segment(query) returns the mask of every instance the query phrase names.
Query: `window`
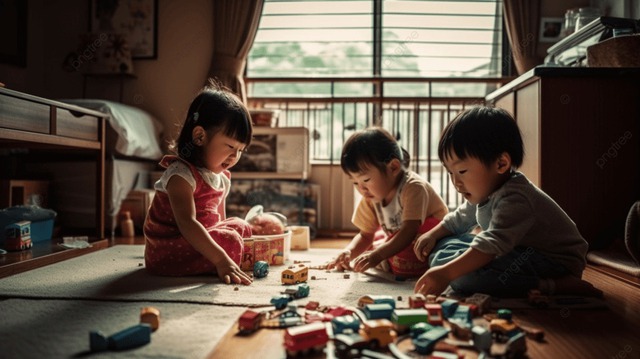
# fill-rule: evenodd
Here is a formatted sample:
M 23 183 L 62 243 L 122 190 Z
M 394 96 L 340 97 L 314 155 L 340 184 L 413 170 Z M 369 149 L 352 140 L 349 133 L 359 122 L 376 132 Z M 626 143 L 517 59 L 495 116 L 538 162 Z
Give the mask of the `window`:
M 247 76 L 251 78 L 268 77 L 274 78 L 301 77 L 362 77 L 381 76 L 387 78 L 399 77 L 476 78 L 501 76 L 502 18 L 502 0 L 397 0 L 266 0 L 256 38 L 248 59 Z M 373 90 L 369 84 L 331 84 L 319 82 L 295 83 L 256 84 L 250 88 L 250 96 L 286 95 L 333 95 L 331 96 L 371 95 Z M 446 83 L 425 90 L 425 84 L 388 83 L 383 91 L 399 96 L 482 96 L 487 92 L 483 83 Z

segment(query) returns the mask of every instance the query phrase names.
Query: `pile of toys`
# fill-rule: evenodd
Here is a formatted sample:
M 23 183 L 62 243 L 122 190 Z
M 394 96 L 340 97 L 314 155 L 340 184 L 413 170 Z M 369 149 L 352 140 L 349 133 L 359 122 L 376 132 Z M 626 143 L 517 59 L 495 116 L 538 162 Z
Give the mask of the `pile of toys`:
M 309 287 L 305 282 L 272 297 L 271 302 L 275 309 L 260 311 L 249 309 L 238 319 L 238 329 L 244 336 L 262 328 L 284 328 L 283 345 L 288 357 L 302 356 L 326 349 L 330 341 L 337 358 L 371 357 L 408 358 L 419 356 L 443 358 L 463 358 L 462 349 L 475 351 L 482 357 L 507 358 L 521 358 L 527 352 L 526 337 L 539 341 L 543 340 L 544 334 L 541 330 L 524 327 L 515 321 L 510 310 L 502 309 L 490 314 L 491 298 L 484 294 L 477 294 L 460 301 L 446 298 L 416 294 L 409 297 L 407 303 L 388 295 L 368 295 L 360 298 L 356 307 L 338 306 L 322 306 L 313 300 L 300 307 L 293 304 L 295 300 L 309 296 Z

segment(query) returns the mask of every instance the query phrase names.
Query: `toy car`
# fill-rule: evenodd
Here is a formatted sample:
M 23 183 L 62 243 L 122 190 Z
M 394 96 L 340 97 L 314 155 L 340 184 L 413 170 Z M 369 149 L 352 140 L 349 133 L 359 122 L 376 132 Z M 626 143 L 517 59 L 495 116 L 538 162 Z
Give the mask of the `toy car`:
M 397 333 L 393 329 L 393 324 L 387 319 L 376 319 L 374 320 L 370 320 L 364 321 L 362 327 L 359 332 L 360 335 L 370 342 L 370 347 L 374 349 L 387 347 L 391 343 L 395 341 L 397 337 Z
M 257 261 L 254 265 L 253 270 L 253 274 L 254 278 L 263 278 L 267 276 L 269 272 L 269 264 L 265 261 Z
M 435 304 L 429 303 L 425 305 L 425 307 L 429 315 L 428 319 L 428 323 L 434 325 L 442 325 L 443 321 L 442 316 L 442 309 L 440 304 Z
M 4 247 L 7 251 L 18 251 L 28 249 L 32 247 L 31 232 L 31 221 L 21 221 L 20 222 L 14 223 L 7 225 L 4 229 L 5 232 Z
M 367 295 L 362 297 L 358 301 L 357 306 L 360 308 L 364 308 L 368 304 L 379 304 L 386 303 L 390 305 L 394 308 L 396 303 L 392 296 L 388 295 Z
M 498 309 L 498 318 L 491 320 L 489 327 L 489 329 L 496 341 L 501 342 L 505 342 L 512 337 L 520 332 L 519 328 L 512 320 L 512 312 L 507 309 Z
M 444 339 L 448 335 L 449 331 L 448 329 L 440 326 L 437 326 L 411 340 L 415 348 L 415 351 L 422 355 L 428 354 L 432 352 L 435 345 L 439 340 Z
M 331 322 L 333 329 L 333 334 L 338 334 L 347 332 L 358 333 L 360 326 L 360 320 L 353 315 L 345 315 L 343 316 L 336 317 L 331 320 Z
M 274 305 L 276 309 L 284 309 L 288 304 L 290 300 L 291 299 L 289 295 L 283 294 L 279 294 L 281 295 L 276 295 L 271 298 L 270 303 Z
M 257 312 L 250 309 L 248 309 L 241 315 L 238 321 L 238 329 L 241 333 L 245 334 L 250 333 L 258 329 L 262 320 L 264 316 L 264 313 Z
M 319 351 L 323 349 L 329 340 L 325 324 L 321 322 L 316 322 L 314 323 L 291 327 L 285 330 L 284 337 L 284 346 L 288 356 L 292 357 L 297 355 L 299 353 L 304 353 L 312 351 Z
M 288 295 L 289 295 L 291 299 L 297 299 L 306 297 L 309 295 L 310 289 L 309 285 L 306 283 L 302 283 L 296 288 L 288 288 L 282 293 Z
M 415 294 L 414 294 L 409 297 L 409 307 L 412 308 L 423 308 L 426 303 L 426 299 L 424 295 L 419 293 Z
M 282 284 L 295 284 L 299 283 L 306 282 L 308 278 L 308 266 L 302 264 L 298 264 L 298 266 L 291 266 L 283 271 L 281 276 L 281 280 Z
M 434 328 L 434 326 L 425 322 L 421 323 L 419 323 L 413 324 L 410 328 L 410 334 L 411 338 L 415 338 L 424 333 Z
M 370 342 L 365 338 L 356 332 L 354 333 L 342 334 L 336 334 L 333 341 L 334 344 L 336 357 L 341 359 L 344 358 L 361 358 L 362 350 L 370 348 Z

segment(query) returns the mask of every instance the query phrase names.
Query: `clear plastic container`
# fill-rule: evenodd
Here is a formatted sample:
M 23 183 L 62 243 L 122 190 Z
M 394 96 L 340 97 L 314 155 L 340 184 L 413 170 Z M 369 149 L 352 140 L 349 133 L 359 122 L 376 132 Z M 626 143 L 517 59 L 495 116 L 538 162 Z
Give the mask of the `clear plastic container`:
M 576 23 L 576 17 L 578 13 L 578 9 L 568 9 L 565 13 L 564 24 L 562 32 L 562 36 L 565 37 L 569 35 L 575 31 Z
M 575 25 L 575 30 L 576 32 L 583 27 L 595 20 L 601 16 L 601 11 L 597 8 L 586 7 L 584 8 L 579 8 L 576 16 Z

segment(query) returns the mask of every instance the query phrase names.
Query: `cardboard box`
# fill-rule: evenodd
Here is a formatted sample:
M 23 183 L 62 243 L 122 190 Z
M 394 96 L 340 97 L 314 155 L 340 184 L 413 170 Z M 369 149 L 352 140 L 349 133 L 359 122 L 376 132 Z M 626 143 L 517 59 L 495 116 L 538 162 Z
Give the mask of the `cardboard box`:
M 252 236 L 251 238 L 244 239 L 244 248 L 243 259 L 241 265 L 241 270 L 252 270 L 253 266 L 256 261 L 265 261 L 271 265 L 283 265 L 289 259 L 291 242 L 291 232 L 288 231 L 283 234 L 277 235 Z
M 3 208 L 20 205 L 37 205 L 44 208 L 48 208 L 48 196 L 49 182 L 47 181 L 31 180 L 0 180 L 0 208 Z

